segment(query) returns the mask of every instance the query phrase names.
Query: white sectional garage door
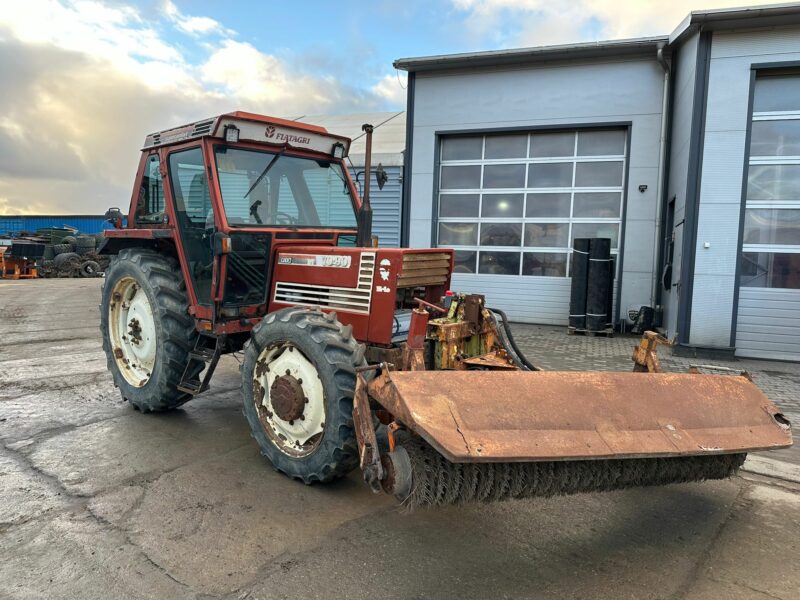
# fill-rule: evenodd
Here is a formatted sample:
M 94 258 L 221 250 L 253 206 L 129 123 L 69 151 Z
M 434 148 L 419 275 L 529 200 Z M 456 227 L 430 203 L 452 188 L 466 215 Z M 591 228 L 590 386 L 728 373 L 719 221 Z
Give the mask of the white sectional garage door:
M 618 252 L 624 191 L 626 129 L 589 129 L 443 137 L 440 142 L 437 241 L 438 246 L 456 248 L 456 264 L 452 288 L 486 294 L 488 304 L 505 309 L 513 320 L 536 323 L 566 324 L 568 315 L 571 241 L 579 237 L 610 237 L 614 254 Z
M 751 128 L 751 139 L 740 275 L 739 309 L 737 318 L 736 351 L 739 356 L 800 361 L 800 74 L 781 73 L 768 76 L 759 75 L 756 80 Z

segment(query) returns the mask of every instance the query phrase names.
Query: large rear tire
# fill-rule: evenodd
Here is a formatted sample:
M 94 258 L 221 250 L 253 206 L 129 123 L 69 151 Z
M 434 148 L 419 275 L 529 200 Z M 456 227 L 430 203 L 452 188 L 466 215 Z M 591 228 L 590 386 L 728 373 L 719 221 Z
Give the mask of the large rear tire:
M 141 412 L 163 411 L 175 408 L 190 400 L 192 396 L 177 389 L 197 336 L 193 319 L 188 313 L 188 299 L 185 283 L 178 263 L 173 259 L 148 249 L 123 249 L 109 264 L 103 287 L 101 307 L 101 331 L 109 370 L 124 399 Z
M 242 370 L 242 391 L 245 415 L 262 453 L 278 471 L 307 484 L 330 481 L 347 474 L 358 465 L 357 445 L 353 428 L 353 397 L 356 379 L 355 369 L 366 364 L 363 347 L 353 338 L 351 328 L 338 322 L 335 314 L 301 308 L 287 308 L 268 315 L 254 330 L 246 347 Z

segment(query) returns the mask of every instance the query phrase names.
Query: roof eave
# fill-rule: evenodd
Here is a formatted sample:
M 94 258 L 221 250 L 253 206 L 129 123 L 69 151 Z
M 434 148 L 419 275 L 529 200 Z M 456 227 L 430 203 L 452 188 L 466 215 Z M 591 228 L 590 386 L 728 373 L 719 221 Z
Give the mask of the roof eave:
M 795 3 L 769 5 L 738 8 L 692 11 L 678 26 L 669 37 L 669 45 L 672 46 L 680 43 L 688 36 L 699 30 L 712 31 L 739 29 L 749 29 L 800 24 L 800 3 Z
M 606 59 L 653 55 L 660 45 L 666 44 L 669 39 L 666 35 L 654 37 L 552 46 L 480 52 L 398 59 L 393 62 L 395 68 L 411 72 L 502 66 L 518 64 L 531 64 L 580 59 Z

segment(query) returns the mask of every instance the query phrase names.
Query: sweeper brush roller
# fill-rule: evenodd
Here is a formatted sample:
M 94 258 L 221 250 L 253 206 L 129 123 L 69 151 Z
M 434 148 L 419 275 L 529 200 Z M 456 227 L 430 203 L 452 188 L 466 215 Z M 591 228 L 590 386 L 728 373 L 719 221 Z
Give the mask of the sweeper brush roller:
M 396 419 L 389 452 L 380 457 L 380 465 L 364 473 L 409 508 L 604 491 L 726 478 L 736 473 L 748 452 L 791 445 L 790 425 L 776 407 L 747 377 L 704 374 L 498 371 L 396 372 L 385 370 L 368 383 L 362 382 L 357 393 L 359 406 L 365 406 L 361 388 Z
M 681 457 L 570 461 L 550 461 L 526 463 L 454 463 L 447 460 L 425 442 L 418 438 L 405 441 L 398 447 L 392 460 L 408 461 L 411 477 L 399 486 L 386 490 L 395 495 L 405 509 L 412 510 L 418 508 L 478 502 L 487 503 L 512 499 L 559 496 L 587 492 L 610 491 L 630 488 L 723 479 L 734 475 L 745 459 L 746 454 L 731 454 Z

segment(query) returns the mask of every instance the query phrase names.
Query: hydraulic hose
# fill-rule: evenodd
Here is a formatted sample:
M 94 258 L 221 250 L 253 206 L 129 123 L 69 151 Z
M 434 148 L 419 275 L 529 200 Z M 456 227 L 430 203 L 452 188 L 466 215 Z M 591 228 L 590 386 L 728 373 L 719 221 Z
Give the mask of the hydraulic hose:
M 502 331 L 503 335 L 507 340 L 511 347 L 511 349 L 518 360 L 520 364 L 518 365 L 526 370 L 536 371 L 541 370 L 531 363 L 525 356 L 517 345 L 510 328 L 508 318 L 506 314 L 503 310 L 494 308 L 486 307 L 490 312 L 498 314 L 502 320 Z M 506 346 L 507 352 L 509 350 Z

